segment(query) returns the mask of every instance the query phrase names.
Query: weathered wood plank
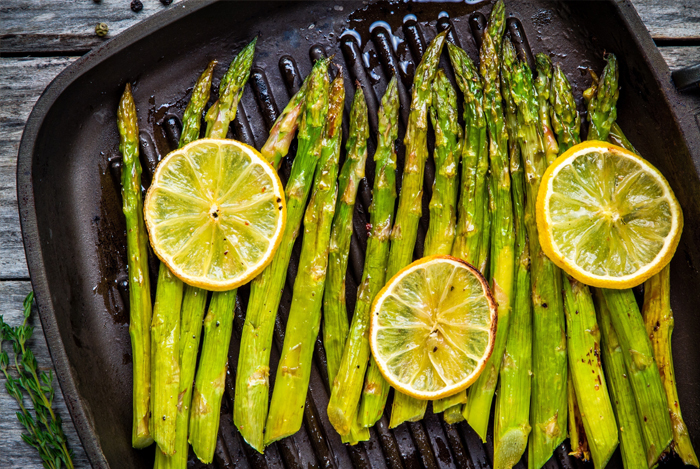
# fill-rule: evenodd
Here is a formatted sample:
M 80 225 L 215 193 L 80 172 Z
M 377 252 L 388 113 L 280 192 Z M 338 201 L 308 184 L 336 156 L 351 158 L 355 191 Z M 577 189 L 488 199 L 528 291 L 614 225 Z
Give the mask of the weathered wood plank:
M 25 443 L 21 438 L 24 429 L 15 416 L 15 412 L 19 410 L 17 403 L 5 391 L 5 378 L 0 375 L 0 439 L 2 447 L 0 451 L 0 468 L 42 468 L 41 460 L 36 451 Z M 23 317 L 22 305 L 25 297 L 31 289 L 31 284 L 27 281 L 0 281 L 0 313 L 8 324 L 15 326 L 21 324 Z M 68 440 L 69 446 L 74 452 L 75 468 L 90 468 L 89 464 L 67 409 L 57 382 L 54 378 L 54 386 L 57 390 L 53 408 L 61 417 L 63 421 L 63 428 Z M 30 318 L 30 324 L 34 326 L 34 333 L 28 344 L 35 355 L 41 369 L 45 371 L 52 369 L 51 359 L 36 310 Z M 25 405 L 31 408 L 29 399 L 25 399 Z M 10 352 L 10 348 L 6 344 L 3 349 Z
M 700 46 L 679 46 L 677 47 L 660 47 L 659 50 L 667 64 L 672 71 L 680 69 L 691 65 L 700 63 Z
M 32 108 L 44 89 L 57 74 L 76 59 L 75 57 L 57 57 L 55 58 L 0 58 L 0 94 L 3 103 L 0 107 L 0 279 L 9 279 L 28 278 L 28 274 L 21 236 L 16 194 L 16 162 L 21 136 L 27 119 Z
M 37 53 L 44 55 L 48 50 L 55 55 L 81 54 L 99 45 L 109 38 L 163 9 L 175 7 L 177 0 L 167 7 L 157 0 L 143 0 L 143 9 L 137 13 L 130 10 L 130 2 L 126 0 L 102 0 L 98 2 L 87 0 L 63 0 L 59 2 L 52 0 L 3 0 L 3 4 L 0 8 L 0 54 Z M 109 35 L 103 39 L 95 35 L 95 26 L 103 21 L 109 25 Z
M 58 2 L 54 0 L 3 0 L 0 10 L 0 54 L 30 54 L 51 52 L 56 55 L 64 55 L 82 53 L 95 47 L 104 41 L 94 34 L 95 25 L 100 22 L 108 23 L 110 31 L 109 36 L 113 36 L 153 14 L 166 8 L 173 8 L 176 2 L 166 7 L 156 0 L 143 0 L 143 10 L 135 14 L 129 7 L 130 2 L 126 0 L 103 0 L 99 3 L 87 0 L 65 0 Z M 631 0 L 654 39 L 665 39 L 700 40 L 700 9 L 696 0 Z
M 700 40 L 700 6 L 697 0 L 631 0 L 643 22 L 655 40 Z

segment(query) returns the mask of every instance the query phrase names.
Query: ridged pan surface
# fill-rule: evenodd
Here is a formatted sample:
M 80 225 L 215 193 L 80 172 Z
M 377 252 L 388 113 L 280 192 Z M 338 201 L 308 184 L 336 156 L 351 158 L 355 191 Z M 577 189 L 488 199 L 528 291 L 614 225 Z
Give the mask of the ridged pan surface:
M 391 74 L 398 73 L 402 103 L 399 140 L 403 142 L 413 73 L 427 42 L 439 32 L 451 26 L 450 38 L 478 61 L 476 39 L 468 18 L 476 11 L 489 15 L 491 3 L 230 2 L 186 4 L 186 13 L 172 12 L 145 22 L 83 60 L 58 78 L 64 88 L 42 99 L 34 112 L 23 141 L 18 172 L 21 212 L 29 263 L 43 321 L 60 380 L 82 440 L 94 467 L 152 467 L 153 449 L 139 451 L 131 449 L 131 354 L 128 330 L 128 290 L 126 286 L 125 224 L 121 210 L 116 112 L 118 99 L 126 81 L 132 82 L 138 111 L 145 187 L 158 160 L 177 146 L 181 117 L 195 79 L 210 59 L 218 59 L 214 90 L 232 57 L 255 36 L 259 38 L 251 77 L 229 135 L 260 148 L 267 137 L 270 126 L 318 57 L 334 55 L 346 78 L 348 112 L 355 81 L 364 88 L 371 117 L 370 156 L 356 206 L 347 289 L 348 312 L 353 312 L 357 285 L 362 273 L 374 168 L 371 157 L 376 143 L 376 109 Z M 633 36 L 646 33 L 629 3 L 599 2 L 554 2 L 509 0 L 506 13 L 519 19 L 533 53 L 545 52 L 562 65 L 572 83 L 582 112 L 582 92 L 591 82 L 585 67 L 602 71 L 604 51 L 614 52 L 621 59 L 619 121 L 628 138 L 667 176 L 685 211 L 686 229 L 672 266 L 674 312 L 676 317 L 674 351 L 678 387 L 684 415 L 696 447 L 700 447 L 700 340 L 700 325 L 696 313 L 700 298 L 700 243 L 694 241 L 700 220 L 698 173 L 677 115 L 661 90 L 655 65 Z M 450 426 L 430 411 L 424 420 L 389 430 L 386 416 L 371 431 L 371 440 L 353 447 L 345 446 L 327 420 L 328 384 L 323 346 L 317 341 L 303 428 L 297 434 L 270 446 L 262 456 L 244 443 L 231 418 L 237 354 L 248 294 L 243 287 L 237 305 L 215 467 L 270 468 L 490 468 L 492 441 L 483 444 L 466 423 Z M 274 334 L 270 376 L 274 378 L 299 257 L 299 239 L 291 262 Z M 584 464 L 569 457 L 566 442 L 547 465 L 549 469 L 567 469 Z M 435 169 L 428 163 L 423 201 L 426 216 Z M 420 257 L 428 220 L 421 222 L 415 256 Z M 286 180 L 294 153 L 294 145 L 279 173 Z M 453 73 L 446 55 L 440 64 L 452 79 Z M 399 177 L 403 163 L 403 143 L 399 144 Z M 151 262 L 151 281 L 157 279 L 155 262 Z M 621 467 L 619 451 L 610 467 Z M 664 464 L 681 465 L 674 458 Z

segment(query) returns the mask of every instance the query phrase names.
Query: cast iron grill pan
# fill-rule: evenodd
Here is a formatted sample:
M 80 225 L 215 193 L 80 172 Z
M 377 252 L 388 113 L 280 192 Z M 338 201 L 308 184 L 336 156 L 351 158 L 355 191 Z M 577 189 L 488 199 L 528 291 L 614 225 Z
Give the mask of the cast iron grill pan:
M 182 114 L 195 80 L 210 58 L 219 60 L 213 90 L 233 57 L 254 35 L 259 37 L 252 73 L 228 136 L 261 148 L 277 115 L 319 57 L 332 55 L 346 81 L 345 138 L 354 84 L 364 87 L 369 111 L 371 133 L 366 173 L 357 198 L 349 266 L 346 279 L 348 312 L 352 314 L 364 261 L 374 169 L 378 105 L 391 75 L 398 75 L 401 106 L 399 141 L 403 142 L 414 70 L 430 38 L 450 27 L 449 40 L 462 47 L 478 62 L 478 44 L 491 4 L 410 4 L 351 2 L 333 3 L 191 2 L 193 13 L 169 13 L 168 20 L 145 22 L 123 47 L 104 47 L 90 55 L 95 66 L 74 65 L 72 81 L 51 104 L 41 101 L 31 116 L 40 115 L 34 142 L 21 142 L 19 187 L 29 264 L 51 350 L 81 438 L 94 467 L 152 467 L 153 450 L 132 450 L 130 444 L 131 408 L 131 355 L 128 331 L 128 301 L 124 226 L 119 190 L 120 161 L 116 123 L 117 101 L 126 81 L 132 81 L 139 117 L 143 180 L 146 188 L 159 160 L 178 145 Z M 631 36 L 636 32 L 622 27 L 634 12 L 628 3 L 598 2 L 555 3 L 507 1 L 508 32 L 524 58 L 532 62 L 532 53 L 547 52 L 565 68 L 582 112 L 581 93 L 591 83 L 585 67 L 601 72 L 603 51 L 616 52 L 621 62 L 619 120 L 627 135 L 668 178 L 684 209 L 687 226 L 672 267 L 674 286 L 673 305 L 678 327 L 674 336 L 675 363 L 682 409 L 696 447 L 700 447 L 700 402 L 698 398 L 700 346 L 691 338 L 700 332 L 693 308 L 700 300 L 700 281 L 695 267 L 700 261 L 694 230 L 700 214 L 694 187 L 698 187 L 698 175 L 678 122 L 660 89 L 645 52 Z M 424 420 L 389 429 L 390 398 L 383 417 L 371 431 L 371 440 L 351 447 L 343 445 L 325 415 L 329 394 L 325 357 L 319 333 L 302 428 L 297 434 L 272 445 L 262 455 L 247 446 L 231 421 L 239 340 L 247 308 L 248 287 L 239 289 L 214 467 L 271 468 L 489 468 L 492 455 L 492 435 L 484 445 L 465 422 L 451 426 L 429 410 Z M 272 390 L 298 265 L 301 235 L 295 245 L 275 326 L 270 375 Z M 429 158 L 424 185 L 423 210 L 414 257 L 421 258 L 434 176 L 433 161 Z M 547 469 L 575 469 L 585 464 L 569 456 L 566 441 L 547 464 Z M 294 145 L 279 171 L 285 183 L 295 151 Z M 398 184 L 403 167 L 404 145 L 398 144 Z M 151 280 L 155 289 L 158 261 L 151 255 Z M 36 235 L 28 232 L 25 214 L 36 219 Z M 440 63 L 452 80 L 454 75 L 445 52 Z M 22 184 L 22 168 L 32 168 L 28 186 Z M 610 464 L 622 467 L 618 450 Z M 670 458 L 665 465 L 680 466 L 680 460 Z M 190 453 L 191 467 L 203 467 Z M 30 154 L 31 164 L 22 164 L 24 154 Z M 517 467 L 527 467 L 526 457 Z

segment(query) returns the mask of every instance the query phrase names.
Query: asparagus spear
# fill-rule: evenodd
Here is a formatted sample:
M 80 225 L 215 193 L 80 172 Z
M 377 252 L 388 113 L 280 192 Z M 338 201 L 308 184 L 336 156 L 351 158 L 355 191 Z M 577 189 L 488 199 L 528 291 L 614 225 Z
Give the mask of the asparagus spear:
M 682 417 L 679 405 L 672 359 L 671 339 L 674 323 L 673 315 L 670 304 L 670 266 L 666 266 L 661 272 L 645 282 L 645 299 L 642 311 L 647 332 L 651 340 L 655 359 L 660 372 L 667 399 L 673 430 L 673 440 L 672 447 L 686 465 L 693 465 L 698 467 L 699 463 L 688 434 L 687 427 Z M 623 133 L 618 124 L 614 123 L 611 128 L 608 140 L 633 152 L 638 153 Z
M 489 230 L 483 227 L 488 209 L 487 177 L 488 167 L 488 144 L 486 123 L 483 106 L 483 93 L 482 84 L 476 66 L 463 49 L 448 43 L 450 59 L 457 78 L 457 82 L 464 96 L 464 119 L 465 123 L 464 142 L 462 149 L 462 177 L 455 239 L 451 255 L 462 259 L 480 269 L 483 275 L 484 271 L 479 261 L 482 233 Z
M 398 116 L 399 106 L 397 80 L 394 76 L 390 82 L 381 103 L 378 115 L 378 142 L 374 158 L 376 165 L 372 204 L 370 208 L 371 231 L 368 238 L 363 275 L 358 291 L 355 309 L 339 368 L 333 380 L 330 399 L 327 410 L 329 421 L 341 435 L 348 435 L 358 415 L 358 409 L 365 372 L 370 354 L 369 337 L 370 308 L 375 296 L 384 285 L 385 273 L 389 252 L 389 237 L 391 232 L 396 194 L 395 176 L 396 162 L 395 143 L 398 132 Z
M 611 321 L 610 313 L 600 290 L 596 290 L 595 299 L 599 327 L 602 333 L 602 353 L 607 381 L 610 385 L 610 391 L 619 430 L 620 446 L 624 469 L 647 469 L 647 465 L 641 426 L 635 400 L 626 366 L 624 361 L 622 347 Z
M 268 409 L 269 359 L 274 323 L 294 242 L 297 237 L 316 166 L 318 162 L 328 100 L 328 59 L 316 61 L 309 80 L 303 120 L 300 125 L 298 150 L 286 188 L 287 208 L 287 222 L 280 246 L 271 263 L 252 283 L 246 318 L 242 334 L 236 378 L 236 400 L 234 404 L 234 422 L 246 441 L 259 452 L 264 451 L 263 430 Z
M 531 278 L 533 309 L 533 370 L 530 420 L 531 428 L 528 463 L 530 468 L 539 469 L 550 458 L 554 450 L 565 438 L 567 425 L 567 363 L 565 325 L 561 289 L 561 275 L 559 270 L 541 251 L 535 218 L 536 199 L 542 176 L 546 167 L 546 161 L 538 113 L 538 105 L 531 72 L 526 63 L 518 62 L 513 67 L 511 94 L 518 108 L 518 138 L 525 170 L 527 185 L 526 195 L 525 222 L 531 259 Z
M 618 445 L 618 432 L 599 356 L 600 335 L 591 294 L 588 287 L 565 275 L 563 281 L 567 331 L 567 343 L 570 369 L 576 394 L 576 400 L 580 409 L 587 441 L 595 467 L 600 469 L 604 468 Z
M 511 323 L 500 373 L 499 389 L 497 394 L 494 421 L 494 469 L 510 469 L 520 460 L 525 450 L 531 428 L 529 422 L 531 383 L 532 341 L 532 318 L 529 252 L 524 222 L 525 200 L 525 182 L 519 147 L 517 141 L 517 108 L 509 91 L 513 65 L 515 57 L 504 49 L 503 60 L 501 67 L 501 84 L 503 91 L 506 115 L 506 127 L 509 137 L 509 153 L 514 215 L 516 270 L 514 300 Z
M 405 137 L 406 155 L 403 177 L 395 223 L 392 231 L 390 252 L 387 267 L 386 278 L 390 278 L 411 263 L 417 235 L 418 225 L 422 212 L 422 191 L 425 165 L 428 155 L 427 147 L 428 111 L 432 97 L 431 88 L 433 80 L 437 72 L 437 66 L 445 40 L 447 30 L 436 36 L 429 45 L 415 73 L 411 101 L 409 119 Z M 363 408 L 368 418 L 364 423 L 374 424 L 381 416 L 388 395 L 389 385 L 381 375 L 376 364 L 372 361 L 367 379 L 368 383 L 363 394 Z M 397 392 L 395 398 L 392 413 L 397 412 L 397 416 L 406 415 L 401 408 L 406 405 L 412 420 L 422 418 L 428 401 L 421 402 Z
M 480 70 L 484 85 L 484 99 L 487 123 L 490 137 L 489 154 L 491 170 L 491 191 L 493 202 L 490 207 L 492 220 L 491 231 L 490 271 L 492 288 L 498 307 L 498 321 L 494 349 L 482 373 L 469 390 L 469 398 L 464 410 L 464 417 L 480 437 L 485 441 L 491 407 L 506 344 L 513 296 L 515 262 L 514 251 L 513 212 L 508 155 L 508 138 L 503 115 L 501 89 L 499 78 L 501 58 L 501 54 L 515 57 L 515 51 L 510 41 L 502 41 L 505 19 L 505 8 L 503 2 L 499 0 L 494 6 L 486 29 L 483 35 L 480 53 Z
M 204 337 L 202 347 L 200 365 L 197 371 L 194 385 L 189 423 L 189 441 L 196 455 L 202 461 L 209 464 L 213 459 L 218 431 L 221 400 L 224 391 L 225 377 L 228 371 L 228 350 L 231 336 L 236 290 L 213 293 L 204 322 Z M 256 41 L 256 38 L 242 50 L 232 62 L 220 85 L 219 99 L 208 113 L 207 137 L 220 139 L 226 137 L 230 123 L 235 117 L 237 106 L 250 73 Z
M 332 386 L 341 361 L 349 326 L 345 297 L 345 277 L 347 270 L 351 238 L 353 230 L 352 221 L 359 182 L 364 176 L 365 164 L 367 156 L 367 140 L 369 136 L 367 109 L 364 93 L 361 87 L 357 86 L 351 109 L 349 134 L 346 146 L 347 157 L 339 178 L 338 190 L 341 195 L 337 203 L 336 213 L 333 221 L 328 264 L 328 287 L 324 292 L 324 344 L 326 353 L 329 383 Z
M 151 378 L 150 349 L 151 298 L 147 254 L 148 239 L 143 218 L 143 204 L 141 192 L 141 168 L 138 156 L 138 124 L 135 105 L 132 97 L 130 84 L 127 84 L 119 104 L 117 121 L 120 135 L 120 151 L 123 156 L 122 189 L 123 212 L 126 219 L 130 309 L 130 320 L 129 331 L 131 340 L 133 368 L 133 404 L 132 447 L 143 448 L 154 442 L 149 430 L 149 417 Z
M 456 232 L 456 210 L 459 187 L 457 176 L 459 161 L 462 151 L 462 131 L 457 118 L 457 95 L 442 69 L 438 71 L 433 86 L 433 97 L 430 113 L 431 120 L 435 135 L 435 179 L 430 206 L 430 223 L 424 247 L 424 256 L 441 254 L 446 255 L 451 254 Z M 453 396 L 433 401 L 433 412 L 438 413 L 450 409 L 444 416 L 453 423 L 462 419 L 461 406 L 466 400 L 466 392 L 462 391 Z
M 599 358 L 598 347 L 600 340 L 599 330 L 592 298 L 589 288 L 564 274 L 563 281 L 567 331 L 567 347 L 571 377 L 574 388 L 570 398 L 575 398 L 575 405 L 579 408 L 585 436 L 595 466 L 601 469 L 605 466 L 618 444 L 618 433 L 606 383 Z M 579 119 L 570 85 L 562 71 L 558 68 L 551 90 L 555 129 L 560 137 L 560 145 L 562 152 L 573 144 L 579 143 Z M 569 416 L 575 422 L 576 414 Z M 575 438 L 574 443 L 582 444 Z M 572 449 L 577 450 L 572 443 Z
M 656 362 L 660 372 L 666 396 L 673 429 L 673 448 L 685 464 L 699 467 L 698 459 L 695 453 L 680 409 L 673 365 L 671 345 L 671 337 L 674 325 L 674 321 L 670 303 L 670 265 L 667 265 L 662 271 L 645 282 L 644 289 L 644 303 L 642 311 L 647 333 L 650 337 Z
M 649 467 L 653 466 L 672 441 L 673 436 L 668 407 L 658 368 L 654 359 L 652 345 L 646 332 L 643 320 L 631 289 L 625 290 L 614 290 L 602 289 L 602 294 L 611 316 L 611 320 L 623 351 L 623 358 L 628 372 L 628 376 L 635 398 Z
M 260 152 L 264 158 L 272 164 L 278 170 L 282 158 L 287 154 L 299 124 L 299 119 L 304 107 L 308 83 L 308 76 L 301 87 L 289 102 L 275 122 L 272 128 L 268 139 L 262 148 Z
M 179 340 L 179 357 L 178 361 L 180 374 L 176 417 L 175 422 L 175 433 L 174 454 L 169 457 L 161 451 L 157 449 L 154 467 L 162 469 L 166 468 L 183 469 L 187 467 L 188 441 L 188 428 L 191 398 L 201 331 L 207 296 L 207 291 L 191 286 L 185 286 L 181 314 L 181 322 Z M 183 115 L 183 127 L 178 147 L 182 147 L 199 138 L 202 112 L 209 98 L 213 72 L 216 61 L 211 61 L 199 78 L 194 87 L 190 101 Z M 162 263 L 161 269 L 165 268 Z
M 539 116 L 542 127 L 543 142 L 545 151 L 545 155 L 548 166 L 553 163 L 559 154 L 559 148 L 552 129 L 552 124 L 550 120 L 550 91 L 553 74 L 552 64 L 549 56 L 543 53 L 537 53 L 536 58 L 537 77 L 535 80 L 535 87 L 537 92 L 539 108 Z
M 672 429 L 669 413 L 663 410 L 668 407 L 658 368 L 654 359 L 650 340 L 645 332 L 644 323 L 631 290 L 611 290 L 603 289 L 602 293 L 609 311 L 615 331 L 622 346 L 624 359 L 637 405 L 647 459 L 649 467 L 653 466 L 672 441 Z M 605 141 L 616 118 L 616 103 L 619 95 L 617 58 L 612 54 L 608 54 L 606 66 L 593 92 L 587 90 L 588 107 L 590 124 L 588 139 Z
M 339 73 L 330 87 L 325 133 L 323 137 L 321 154 L 313 185 L 313 192 L 304 217 L 304 234 L 299 263 L 300 269 L 296 277 L 283 346 L 265 430 L 265 445 L 295 433 L 301 428 L 311 368 L 314 344 L 320 327 L 322 301 L 326 279 L 331 231 L 338 193 L 337 179 L 342 130 L 341 126 L 345 95 L 343 76 Z M 358 164 L 349 157 L 341 175 L 341 185 L 356 176 L 361 177 L 364 171 L 364 158 L 358 154 Z M 352 169 L 346 172 L 346 166 Z

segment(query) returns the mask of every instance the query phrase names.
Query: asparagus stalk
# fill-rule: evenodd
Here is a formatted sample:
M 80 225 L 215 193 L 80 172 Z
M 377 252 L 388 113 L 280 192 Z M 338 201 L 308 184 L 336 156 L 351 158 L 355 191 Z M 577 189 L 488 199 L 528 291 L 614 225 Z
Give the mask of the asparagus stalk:
M 450 58 L 457 77 L 457 82 L 464 96 L 464 114 L 465 128 L 462 149 L 462 178 L 455 239 L 453 246 L 452 255 L 462 259 L 478 268 L 482 274 L 486 275 L 487 253 L 490 248 L 490 218 L 489 214 L 488 173 L 489 167 L 487 129 L 483 106 L 483 88 L 477 68 L 465 51 L 448 42 Z M 457 402 L 462 404 L 467 402 L 467 390 L 450 398 L 432 403 L 434 412 L 438 412 L 444 407 L 444 418 L 447 423 L 454 424 L 464 419 L 461 405 L 451 405 Z
M 487 233 L 489 229 L 483 227 L 488 209 L 487 177 L 488 167 L 488 144 L 486 123 L 483 106 L 483 90 L 480 76 L 475 65 L 464 50 L 448 43 L 450 59 L 457 78 L 457 82 L 464 96 L 464 116 L 465 126 L 462 150 L 462 176 L 455 239 L 451 255 L 462 259 L 480 269 L 483 275 L 484 270 L 480 263 L 480 250 L 484 229 Z
M 183 282 L 175 277 L 165 264 L 160 263 L 159 273 L 151 326 L 151 416 L 150 425 L 151 434 L 159 449 L 168 456 L 172 456 L 175 451 L 176 422 L 179 386 L 180 386 L 180 369 L 178 361 L 178 347 L 180 335 L 180 312 L 183 296 Z
M 118 126 L 120 137 L 120 151 L 123 157 L 122 189 L 123 212 L 126 218 L 130 309 L 130 320 L 129 331 L 131 340 L 133 369 L 133 400 L 132 447 L 143 448 L 153 443 L 149 428 L 149 418 L 151 379 L 150 346 L 151 300 L 147 253 L 148 240 L 143 217 L 143 204 L 141 192 L 141 167 L 138 156 L 138 125 L 136 109 L 131 92 L 130 84 L 127 84 L 118 107 Z
M 543 141 L 547 166 L 553 163 L 559 154 L 559 150 L 550 119 L 550 92 L 553 75 L 553 70 L 551 61 L 548 55 L 539 52 L 536 56 L 537 77 L 535 80 L 535 87 L 537 92 L 539 108 L 539 116 L 542 128 Z
M 603 141 L 607 140 L 612 124 L 616 121 L 617 113 L 616 103 L 619 96 L 618 79 L 619 71 L 615 54 L 610 54 L 606 57 L 607 63 L 601 76 L 599 81 L 595 84 L 595 88 L 592 94 L 589 91 L 588 110 L 588 116 L 590 123 L 588 134 L 588 140 L 599 140 Z
M 461 151 L 462 130 L 457 119 L 457 94 L 442 69 L 437 72 L 433 86 L 433 98 L 429 116 L 435 132 L 435 150 L 433 154 L 435 161 L 435 181 L 433 185 L 433 195 L 430 201 L 430 221 L 423 251 L 424 257 L 439 254 L 450 254 L 455 236 L 456 213 L 458 184 L 456 179 Z M 433 402 L 433 412 L 441 412 L 456 405 L 458 412 L 450 411 L 450 418 L 462 419 L 461 405 L 466 402 L 467 393 L 463 391 L 452 396 Z M 396 415 L 396 422 L 392 411 L 392 427 L 401 423 L 404 416 Z M 412 417 L 409 413 L 406 417 Z
M 295 433 L 301 428 L 311 369 L 314 344 L 320 327 L 322 302 L 325 285 L 332 225 L 338 193 L 337 179 L 342 131 L 341 127 L 345 95 L 343 76 L 339 73 L 330 87 L 325 133 L 323 137 L 321 154 L 313 185 L 312 195 L 304 217 L 304 234 L 299 263 L 300 268 L 295 280 L 292 299 L 281 356 L 277 372 L 265 430 L 265 445 Z M 364 172 L 364 158 L 360 156 L 357 164 L 349 157 L 341 173 L 341 184 L 358 175 L 358 183 Z M 346 173 L 346 166 L 351 167 L 352 176 Z
M 626 366 L 624 360 L 622 347 L 611 321 L 610 313 L 600 290 L 596 290 L 595 303 L 598 316 L 598 322 L 602 335 L 602 354 L 607 381 L 610 385 L 610 391 L 619 430 L 620 446 L 624 469 L 648 469 L 639 415 Z
M 432 97 L 431 89 L 447 31 L 436 36 L 429 45 L 415 73 L 408 125 L 405 138 L 406 154 L 403 177 L 395 223 L 392 231 L 390 251 L 386 274 L 386 278 L 390 278 L 411 263 L 417 235 L 418 224 L 422 213 L 422 191 L 425 165 L 428 155 L 427 147 L 428 111 Z M 389 385 L 382 376 L 372 359 L 362 400 L 362 421 L 364 426 L 371 426 L 381 417 L 388 395 Z M 397 392 L 392 413 L 397 412 L 397 416 L 402 415 L 404 405 L 411 406 L 408 413 L 413 415 L 411 420 L 423 418 L 427 402 L 417 402 L 413 399 L 409 399 Z
M 358 406 L 363 387 L 363 382 L 370 354 L 369 339 L 370 308 L 375 296 L 384 285 L 386 268 L 389 252 L 389 238 L 392 226 L 396 193 L 395 175 L 396 163 L 395 143 L 398 133 L 398 115 L 399 107 L 397 79 L 393 76 L 382 99 L 378 115 L 378 142 L 374 158 L 376 165 L 372 204 L 370 208 L 371 231 L 368 238 L 363 275 L 358 291 L 355 309 L 339 368 L 333 380 L 330 399 L 327 410 L 329 421 L 341 435 L 348 435 L 354 422 L 358 417 Z M 361 417 L 359 422 L 364 425 Z
M 700 466 L 691 442 L 686 425 L 682 417 L 679 403 L 672 357 L 671 338 L 674 325 L 674 321 L 670 303 L 670 265 L 667 265 L 662 271 L 645 282 L 644 289 L 644 303 L 642 311 L 647 334 L 651 340 L 655 359 L 660 372 L 671 419 L 673 432 L 673 440 L 672 447 L 686 465 Z
M 187 467 L 188 444 L 188 427 L 193 384 L 203 319 L 206 305 L 207 291 L 191 286 L 185 286 L 181 314 L 181 322 L 178 348 L 179 352 L 178 364 L 180 373 L 175 431 L 174 455 L 169 456 L 157 449 L 154 467 L 158 469 L 172 468 L 177 469 L 183 469 Z M 183 127 L 178 147 L 182 147 L 199 138 L 202 112 L 209 98 L 213 72 L 216 61 L 211 61 L 199 78 L 194 87 L 190 101 L 183 115 Z M 165 268 L 162 263 L 161 269 Z
M 323 304 L 324 308 L 324 345 L 326 353 L 329 382 L 331 387 L 340 365 L 349 327 L 345 296 L 345 277 L 347 270 L 351 238 L 353 230 L 352 221 L 359 182 L 364 176 L 365 165 L 367 156 L 367 141 L 369 134 L 367 108 L 364 93 L 358 85 L 353 101 L 350 118 L 350 129 L 346 147 L 347 156 L 340 175 L 338 191 L 341 196 L 338 200 L 332 227 L 328 265 L 328 287 L 324 292 Z
M 501 84 L 503 91 L 506 115 L 506 127 L 509 137 L 508 145 L 512 186 L 514 216 L 516 269 L 514 299 L 511 323 L 500 373 L 499 389 L 497 395 L 494 422 L 494 469 L 510 469 L 520 460 L 525 450 L 531 428 L 529 422 L 531 383 L 532 343 L 532 318 L 529 251 L 524 221 L 525 205 L 525 180 L 521 160 L 520 149 L 517 142 L 517 108 L 509 91 L 514 57 L 504 50 L 501 74 Z
M 404 142 L 406 147 L 406 156 L 402 183 L 395 223 L 391 236 L 391 245 L 386 278 L 390 278 L 411 263 L 417 235 L 418 225 L 422 212 L 422 192 L 425 164 L 428 156 L 427 145 L 428 117 L 432 94 L 431 89 L 447 31 L 437 35 L 430 43 L 415 73 L 408 125 Z M 388 395 L 389 385 L 382 377 L 376 365 L 372 359 L 363 398 L 363 413 L 369 417 L 365 422 L 372 426 L 380 418 Z M 399 420 L 405 419 L 416 420 L 422 418 L 428 401 L 419 401 L 397 392 L 394 401 L 392 416 L 395 412 Z
M 236 400 L 234 404 L 234 421 L 244 439 L 260 453 L 264 449 L 263 432 L 268 409 L 269 361 L 273 328 L 294 243 L 297 237 L 316 166 L 318 162 L 328 100 L 328 59 L 316 61 L 309 80 L 303 120 L 300 125 L 298 150 L 286 188 L 287 208 L 287 221 L 281 243 L 270 265 L 252 282 L 249 302 L 242 334 L 236 378 Z
M 653 467 L 674 438 L 666 399 L 658 368 L 654 359 L 652 346 L 632 290 L 614 290 L 602 289 L 602 293 L 611 316 L 611 320 L 623 351 L 623 357 L 628 373 L 628 377 L 636 400 L 648 466 Z
M 487 110 L 486 117 L 490 137 L 489 156 L 491 171 L 491 191 L 493 202 L 490 207 L 492 220 L 491 229 L 490 272 L 493 293 L 498 306 L 497 312 L 498 320 L 494 349 L 482 373 L 469 390 L 469 398 L 464 410 L 464 417 L 485 443 L 491 407 L 506 344 L 511 312 L 511 303 L 513 299 L 515 262 L 514 251 L 513 210 L 508 155 L 508 136 L 503 115 L 501 89 L 499 78 L 501 67 L 501 55 L 510 59 L 515 57 L 515 51 L 510 41 L 502 41 L 505 19 L 505 9 L 503 1 L 498 1 L 494 6 L 486 29 L 483 35 L 480 53 L 480 70 L 484 85 L 484 103 Z
M 645 299 L 642 311 L 646 329 L 653 347 L 655 360 L 659 369 L 667 399 L 673 430 L 673 440 L 672 447 L 686 465 L 700 466 L 689 437 L 687 428 L 681 414 L 675 380 L 673 365 L 671 345 L 671 339 L 674 323 L 673 315 L 670 304 L 670 266 L 666 266 L 662 271 L 645 282 Z M 611 128 L 608 140 L 633 152 L 638 153 L 623 133 L 618 124 L 614 123 Z
M 541 249 L 535 220 L 536 200 L 542 176 L 546 167 L 546 159 L 542 138 L 538 112 L 538 103 L 531 72 L 526 63 L 518 62 L 513 67 L 511 94 L 518 108 L 518 138 L 527 181 L 525 218 L 531 261 L 531 279 L 533 310 L 533 370 L 530 418 L 531 428 L 528 463 L 530 468 L 540 469 L 551 456 L 554 450 L 566 437 L 567 419 L 567 364 L 565 324 L 561 291 L 561 275 L 559 270 L 544 254 Z
M 197 371 L 193 390 L 189 426 L 189 441 L 197 457 L 205 463 L 210 463 L 213 459 L 218 432 L 221 400 L 223 395 L 225 380 L 228 369 L 228 351 L 231 334 L 235 304 L 236 290 L 224 292 L 216 292 L 212 296 L 204 322 L 204 338 L 202 346 L 200 365 Z M 217 112 L 208 112 L 207 138 L 225 139 L 231 121 L 235 118 L 237 106 L 250 73 L 256 41 L 256 38 L 244 48 L 232 62 L 220 85 L 219 100 L 211 107 Z
M 588 287 L 565 275 L 563 281 L 567 331 L 567 344 L 570 370 L 576 394 L 576 401 L 580 410 L 588 445 L 595 467 L 600 469 L 604 468 L 618 445 L 618 433 L 599 354 L 600 334 L 592 298 Z
M 580 439 L 584 434 L 587 441 L 584 445 L 590 452 L 595 466 L 601 469 L 605 466 L 618 444 L 618 433 L 610 400 L 598 353 L 600 336 L 591 294 L 588 287 L 565 275 L 563 279 L 567 332 L 567 347 L 573 392 L 568 395 L 576 402 L 570 403 L 570 407 L 576 406 L 580 412 L 584 433 L 576 432 L 572 441 L 572 449 L 577 450 L 574 443 L 582 446 Z M 579 119 L 570 85 L 562 71 L 558 67 L 551 90 L 555 129 L 560 137 L 562 151 L 579 142 Z M 575 424 L 578 415 L 574 414 L 569 417 Z M 575 433 L 578 427 L 573 426 Z
M 282 159 L 286 156 L 299 124 L 300 117 L 304 108 L 305 100 L 308 84 L 308 76 L 298 91 L 291 99 L 273 125 L 268 139 L 260 151 L 261 155 L 278 170 Z

